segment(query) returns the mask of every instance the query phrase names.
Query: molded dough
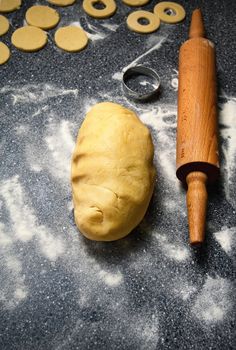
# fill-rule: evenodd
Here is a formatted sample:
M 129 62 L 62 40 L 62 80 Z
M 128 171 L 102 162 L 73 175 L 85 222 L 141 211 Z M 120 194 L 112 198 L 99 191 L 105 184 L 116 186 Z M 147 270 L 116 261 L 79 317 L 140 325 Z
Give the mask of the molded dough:
M 172 24 L 180 22 L 185 18 L 186 14 L 184 9 L 180 4 L 173 2 L 161 2 L 156 5 L 155 6 L 153 12 L 159 17 L 161 21 L 168 23 L 172 23 Z M 168 10 L 171 13 L 169 14 L 168 15 Z
M 127 25 L 129 29 L 138 33 L 151 33 L 158 29 L 160 25 L 160 19 L 154 14 L 150 12 L 142 10 L 131 12 L 127 18 Z M 142 19 L 146 19 L 148 23 L 146 24 L 142 24 L 138 21 Z
M 21 0 L 0 0 L 0 12 L 4 12 L 5 13 L 14 11 L 20 7 L 21 5 Z
M 74 4 L 76 0 L 46 0 L 50 3 L 58 6 L 68 6 Z
M 1 65 L 7 62 L 10 57 L 10 51 L 9 49 L 4 43 L 0 42 L 0 65 Z
M 133 7 L 137 7 L 146 5 L 150 0 L 122 0 L 123 3 L 129 6 Z
M 135 113 L 117 104 L 109 102 L 104 102 L 96 105 L 89 111 L 79 131 L 77 141 L 72 160 L 72 187 L 75 222 L 79 229 L 87 238 L 98 241 L 111 241 L 119 239 L 130 233 L 140 222 L 144 217 L 152 195 L 154 186 L 155 170 L 153 164 L 153 144 L 149 130 L 138 118 Z
M 12 44 L 19 49 L 23 51 L 32 52 L 37 51 L 44 47 L 46 45 L 47 41 L 47 36 L 45 32 L 41 29 L 36 27 L 30 26 L 25 26 L 16 30 L 13 34 L 11 38 Z
M 86 34 L 82 28 L 74 26 L 65 26 L 67 27 L 62 27 L 57 30 L 55 34 L 55 41 L 57 46 L 62 49 L 69 52 L 76 52 L 80 51 L 86 47 L 88 43 L 88 38 Z
M 50 29 L 54 27 L 59 23 L 60 17 L 57 11 L 47 6 L 36 5 L 29 8 L 26 13 L 25 17 L 28 24 L 45 30 Z
M 83 8 L 84 10 L 89 16 L 100 19 L 111 17 L 116 11 L 117 6 L 114 0 L 84 0 L 83 3 Z M 95 7 L 96 4 L 98 4 L 101 3 L 104 5 L 104 6 L 105 7 L 100 9 Z
M 6 34 L 9 28 L 9 23 L 8 19 L 4 16 L 0 15 L 0 36 L 5 34 L 5 32 Z

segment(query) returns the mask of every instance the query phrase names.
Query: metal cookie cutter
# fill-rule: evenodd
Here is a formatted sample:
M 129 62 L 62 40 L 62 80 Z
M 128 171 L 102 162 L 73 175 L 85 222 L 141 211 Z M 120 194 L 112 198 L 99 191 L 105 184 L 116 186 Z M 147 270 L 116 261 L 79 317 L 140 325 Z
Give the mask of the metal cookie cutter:
M 138 65 L 127 69 L 124 73 L 122 78 L 124 94 L 128 97 L 137 100 L 146 100 L 156 95 L 159 89 L 160 85 L 160 78 L 158 74 L 152 69 L 142 65 Z M 151 91 L 144 93 L 130 89 L 127 84 L 128 80 L 132 77 L 138 76 L 140 75 L 151 77 L 154 81 L 153 85 L 152 83 L 153 88 Z

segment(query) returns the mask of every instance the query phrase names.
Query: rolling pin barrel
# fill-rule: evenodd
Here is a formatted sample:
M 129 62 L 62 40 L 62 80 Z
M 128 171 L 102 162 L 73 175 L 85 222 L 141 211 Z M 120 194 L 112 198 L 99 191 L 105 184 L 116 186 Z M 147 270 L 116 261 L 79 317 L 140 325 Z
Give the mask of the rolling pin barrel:
M 204 239 L 204 231 L 207 202 L 207 198 L 206 185 L 207 181 L 212 182 L 216 179 L 219 173 L 218 147 L 217 134 L 216 83 L 215 60 L 215 53 L 214 44 L 202 36 L 204 35 L 204 28 L 200 10 L 194 10 L 190 30 L 190 38 L 180 47 L 179 62 L 178 114 L 177 137 L 177 170 L 176 175 L 182 182 L 188 185 L 187 201 L 190 237 L 190 243 L 195 244 L 201 243 Z

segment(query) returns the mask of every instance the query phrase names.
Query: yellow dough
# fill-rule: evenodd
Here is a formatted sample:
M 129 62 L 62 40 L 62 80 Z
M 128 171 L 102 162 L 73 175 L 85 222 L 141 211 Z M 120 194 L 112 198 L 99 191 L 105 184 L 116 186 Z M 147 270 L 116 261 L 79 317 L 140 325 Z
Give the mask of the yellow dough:
M 84 0 L 83 3 L 83 8 L 84 10 L 89 16 L 100 19 L 105 18 L 111 17 L 115 12 L 117 7 L 116 8 L 116 4 L 114 0 Z M 105 7 L 101 9 L 97 9 L 94 5 L 98 3 L 102 3 Z
M 47 0 L 49 3 L 60 6 L 68 6 L 74 4 L 76 0 Z
M 9 28 L 9 23 L 8 19 L 4 16 L 0 15 L 0 36 L 5 34 L 5 32 L 6 34 Z
M 154 8 L 154 13 L 159 17 L 161 21 L 168 23 L 176 23 L 180 22 L 184 19 L 186 14 L 184 9 L 181 5 L 174 2 L 159 2 Z M 168 9 L 171 13 L 172 14 L 168 14 Z
M 36 5 L 38 6 L 33 6 L 28 9 L 25 16 L 26 20 L 28 24 L 45 30 L 50 29 L 54 27 L 59 23 L 60 17 L 57 11 L 47 6 L 46 6 Z
M 76 52 L 80 51 L 86 47 L 88 43 L 88 38 L 86 34 L 82 28 L 74 26 L 65 26 L 67 27 L 62 27 L 57 30 L 55 34 L 55 41 L 57 46 L 62 49 L 66 51 L 72 52 Z
M 10 51 L 9 49 L 4 43 L 0 42 L 0 65 L 1 65 L 7 62 L 10 57 Z
M 143 6 L 147 4 L 147 2 L 148 4 L 150 0 L 122 0 L 123 3 L 129 6 L 136 7 Z
M 75 221 L 81 233 L 91 240 L 102 241 L 113 241 L 126 236 L 140 223 L 146 212 L 153 192 L 155 175 L 155 170 L 153 164 L 153 144 L 149 130 L 138 118 L 134 112 L 120 105 L 109 102 L 104 102 L 96 105 L 89 111 L 80 129 L 72 160 L 72 189 Z
M 160 25 L 160 20 L 156 15 L 152 13 L 147 11 L 139 10 L 140 11 L 135 11 L 129 14 L 127 18 L 127 25 L 129 29 L 138 33 L 151 33 L 158 29 Z M 140 18 L 141 19 L 145 19 L 149 22 L 147 24 L 143 24 L 139 23 Z
M 16 30 L 13 34 L 11 38 L 12 44 L 17 48 L 23 51 L 32 52 L 37 51 L 44 47 L 46 45 L 47 41 L 47 36 L 45 32 L 41 29 L 36 27 L 30 26 L 25 26 Z
M 0 0 L 0 12 L 11 12 L 16 10 L 17 9 L 21 6 L 21 0 Z

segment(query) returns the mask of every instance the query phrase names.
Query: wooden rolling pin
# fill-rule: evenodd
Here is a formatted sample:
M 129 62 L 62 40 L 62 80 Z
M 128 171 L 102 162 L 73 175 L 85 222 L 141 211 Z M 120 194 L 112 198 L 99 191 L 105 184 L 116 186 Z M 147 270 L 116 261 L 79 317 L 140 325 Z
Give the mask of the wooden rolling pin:
M 193 11 L 189 35 L 189 39 L 180 47 L 179 62 L 178 114 L 177 133 L 177 170 L 176 174 L 179 180 L 188 185 L 187 196 L 188 222 L 189 223 L 190 243 L 194 245 L 199 245 L 204 241 L 205 233 L 205 226 L 207 207 L 207 193 L 206 186 L 207 182 L 214 182 L 219 174 L 219 168 L 217 130 L 217 108 L 216 85 L 215 58 L 215 53 L 214 44 L 210 41 L 204 38 L 204 28 L 202 16 L 200 8 Z

